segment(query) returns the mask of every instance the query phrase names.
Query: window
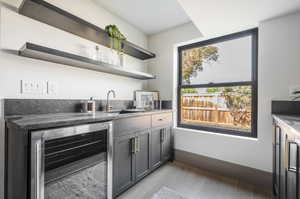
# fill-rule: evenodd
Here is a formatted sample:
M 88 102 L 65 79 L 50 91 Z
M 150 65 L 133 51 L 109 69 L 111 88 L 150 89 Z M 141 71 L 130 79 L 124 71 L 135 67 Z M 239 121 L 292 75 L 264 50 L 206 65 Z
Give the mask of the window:
M 257 137 L 257 68 L 258 46 L 258 28 L 249 30 L 229 35 L 192 44 L 184 46 L 178 47 L 178 63 L 179 67 L 178 86 L 178 127 L 203 130 L 212 132 L 252 137 Z

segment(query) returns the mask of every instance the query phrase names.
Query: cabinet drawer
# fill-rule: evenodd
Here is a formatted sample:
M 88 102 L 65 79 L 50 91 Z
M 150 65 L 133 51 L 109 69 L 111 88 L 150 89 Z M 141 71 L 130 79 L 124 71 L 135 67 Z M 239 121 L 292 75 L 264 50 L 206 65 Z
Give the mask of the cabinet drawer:
M 165 113 L 161 114 L 158 114 L 152 115 L 152 128 L 157 127 L 171 125 L 172 123 L 172 113 Z
M 117 137 L 127 135 L 131 133 L 134 133 L 139 130 L 147 129 L 151 127 L 151 116 L 142 116 L 138 117 L 133 117 L 116 120 L 113 122 L 114 128 L 114 137 Z

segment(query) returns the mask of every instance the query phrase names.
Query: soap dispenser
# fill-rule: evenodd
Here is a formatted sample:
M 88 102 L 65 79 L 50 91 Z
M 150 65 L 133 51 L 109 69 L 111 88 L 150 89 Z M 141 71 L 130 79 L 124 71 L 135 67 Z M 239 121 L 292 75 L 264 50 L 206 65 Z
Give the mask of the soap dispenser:
M 92 96 L 88 102 L 87 100 L 87 112 L 90 113 L 95 113 L 96 111 L 96 103 L 93 97 Z
M 82 112 L 87 113 L 95 113 L 96 111 L 96 102 L 92 96 L 90 99 L 81 103 L 82 105 Z

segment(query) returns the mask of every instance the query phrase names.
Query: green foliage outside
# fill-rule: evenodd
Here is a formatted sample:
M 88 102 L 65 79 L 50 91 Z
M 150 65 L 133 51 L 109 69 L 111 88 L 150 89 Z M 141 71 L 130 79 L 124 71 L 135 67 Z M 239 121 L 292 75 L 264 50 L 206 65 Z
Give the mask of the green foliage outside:
M 211 94 L 213 93 L 220 92 L 222 97 L 223 96 L 226 100 L 226 104 L 229 109 L 234 109 L 238 110 L 249 109 L 251 108 L 251 86 L 235 86 L 233 87 L 214 87 L 208 88 L 207 87 L 206 92 Z
M 189 50 L 184 51 L 182 56 L 182 62 L 183 80 L 185 84 L 190 84 L 191 77 L 196 76 L 197 76 L 197 72 L 202 71 L 203 69 L 203 63 L 207 62 L 216 61 L 217 61 L 219 56 L 218 52 L 218 48 L 213 46 L 206 46 L 204 47 L 196 48 Z
M 185 88 L 181 90 L 181 93 L 184 94 L 197 94 L 198 92 L 196 89 L 192 88 Z
M 251 107 L 251 86 L 237 86 L 235 87 L 227 87 L 223 88 L 222 95 L 225 97 L 227 106 L 230 108 L 238 109 L 241 110 L 246 109 L 250 109 Z
M 210 87 L 212 88 L 207 88 L 206 91 L 207 93 L 212 94 L 218 92 L 222 91 L 221 90 L 221 88 L 217 87 Z
M 251 111 L 251 86 L 235 86 L 233 87 L 216 87 L 208 88 L 205 90 L 209 93 L 211 93 L 220 92 L 221 94 L 225 99 L 225 101 L 226 105 L 234 119 L 235 124 L 243 124 L 247 126 L 250 126 L 251 122 L 251 115 L 249 114 Z
M 225 97 L 227 106 L 230 110 L 230 112 L 234 119 L 234 123 L 237 124 L 242 124 L 246 126 L 250 126 L 251 124 L 251 114 L 248 113 L 251 112 L 251 86 L 237 86 L 235 87 L 226 87 L 223 91 L 222 95 Z

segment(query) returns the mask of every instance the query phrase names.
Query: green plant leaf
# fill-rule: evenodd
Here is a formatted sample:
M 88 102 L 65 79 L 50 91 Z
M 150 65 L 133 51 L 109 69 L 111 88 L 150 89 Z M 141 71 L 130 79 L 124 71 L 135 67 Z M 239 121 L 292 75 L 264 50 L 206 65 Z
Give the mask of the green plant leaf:
M 300 94 L 300 91 L 294 91 L 293 94 Z
M 297 96 L 291 99 L 294 101 L 300 98 L 300 96 Z
M 126 38 L 120 31 L 116 25 L 114 25 L 110 24 L 112 25 L 107 25 L 105 28 L 105 30 L 110 38 L 110 47 L 113 49 L 117 50 L 119 54 L 123 53 L 123 48 L 122 41 L 126 40 Z

